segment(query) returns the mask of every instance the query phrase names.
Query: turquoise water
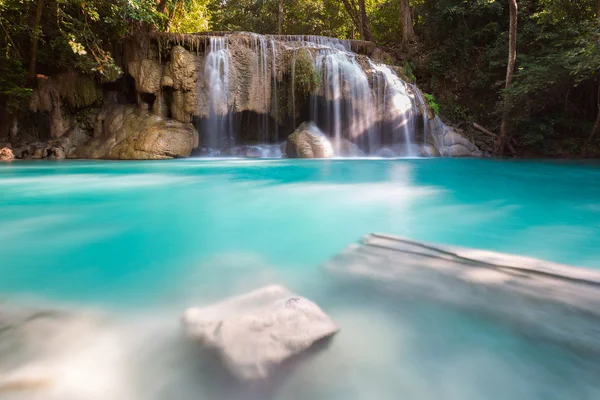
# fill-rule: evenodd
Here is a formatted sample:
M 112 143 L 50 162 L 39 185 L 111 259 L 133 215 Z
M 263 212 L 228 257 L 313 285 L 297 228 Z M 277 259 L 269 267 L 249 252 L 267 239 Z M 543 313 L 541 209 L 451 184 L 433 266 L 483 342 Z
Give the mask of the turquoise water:
M 267 284 L 281 283 L 319 303 L 343 327 L 332 348 L 290 378 L 269 399 L 378 399 L 599 399 L 598 363 L 552 346 L 521 338 L 498 326 L 447 311 L 420 305 L 403 306 L 381 296 L 343 292 L 319 265 L 351 243 L 370 232 L 386 232 L 421 240 L 507 252 L 590 268 L 600 268 L 600 164 L 590 163 L 440 159 L 295 161 L 291 160 L 186 160 L 158 162 L 21 162 L 0 165 L 0 295 L 4 299 L 24 299 L 80 309 L 93 309 L 111 318 L 106 330 L 119 350 L 143 329 L 174 341 L 179 316 L 186 306 L 213 301 Z M 234 398 L 219 389 L 209 390 L 190 373 L 187 357 L 168 363 L 169 379 L 165 382 L 166 364 L 155 365 L 156 385 L 116 381 L 112 375 L 104 379 L 114 392 L 109 398 L 100 378 L 83 395 L 80 386 L 61 384 L 54 394 L 38 398 L 105 399 L 151 399 Z M 105 360 L 107 372 L 147 368 L 147 363 L 128 356 L 128 362 Z M 90 364 L 79 359 L 75 364 L 80 371 Z M 63 351 L 74 355 L 70 342 Z

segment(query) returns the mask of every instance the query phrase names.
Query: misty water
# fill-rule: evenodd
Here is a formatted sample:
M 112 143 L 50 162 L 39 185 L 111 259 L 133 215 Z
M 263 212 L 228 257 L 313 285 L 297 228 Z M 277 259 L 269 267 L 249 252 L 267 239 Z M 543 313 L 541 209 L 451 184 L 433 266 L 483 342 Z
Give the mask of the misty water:
M 600 399 L 600 361 L 592 353 L 577 352 L 515 332 L 502 324 L 416 299 L 404 302 L 373 290 L 349 288 L 321 267 L 324 262 L 368 232 L 386 232 L 419 240 L 519 254 L 587 268 L 600 268 L 600 165 L 595 163 L 439 159 L 363 160 L 300 160 L 189 159 L 161 162 L 19 162 L 0 166 L 0 302 L 0 323 L 8 310 L 38 308 L 60 311 L 62 318 L 0 330 L 0 399 L 82 400 L 295 399 L 461 399 Z M 235 384 L 181 335 L 179 319 L 186 306 L 207 304 L 272 283 L 280 283 L 318 303 L 342 328 L 327 348 L 303 360 L 269 384 L 247 387 Z M 16 377 L 33 380 L 33 386 L 2 391 L 2 384 Z

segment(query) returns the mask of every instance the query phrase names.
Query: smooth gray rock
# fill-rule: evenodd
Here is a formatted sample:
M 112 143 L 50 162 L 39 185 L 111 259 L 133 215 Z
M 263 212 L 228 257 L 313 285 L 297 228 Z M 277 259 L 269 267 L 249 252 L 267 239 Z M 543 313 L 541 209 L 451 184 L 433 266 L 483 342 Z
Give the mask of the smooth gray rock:
M 302 297 L 296 296 L 284 287 L 271 285 L 211 306 L 187 309 L 182 319 L 184 329 L 188 337 L 199 342 L 203 347 L 215 350 L 226 368 L 236 377 L 244 381 L 263 379 L 271 375 L 281 363 L 307 350 L 316 342 L 333 335 L 339 330 L 336 324 L 314 303 Z

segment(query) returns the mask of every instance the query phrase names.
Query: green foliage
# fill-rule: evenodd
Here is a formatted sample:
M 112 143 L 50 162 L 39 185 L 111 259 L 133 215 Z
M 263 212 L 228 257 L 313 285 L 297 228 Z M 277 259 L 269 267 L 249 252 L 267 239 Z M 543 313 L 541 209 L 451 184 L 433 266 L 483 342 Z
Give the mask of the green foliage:
M 403 66 L 402 68 L 404 73 L 409 79 L 412 83 L 416 82 L 416 78 L 414 74 L 413 68 L 411 64 L 408 60 L 406 60 L 403 62 Z
M 295 61 L 294 90 L 303 95 L 307 95 L 313 92 L 320 85 L 320 75 L 315 68 L 313 59 L 309 50 L 305 49 L 300 49 L 296 55 Z
M 349 38 L 352 31 L 352 24 L 339 0 L 284 0 L 284 10 L 283 33 L 288 34 L 319 35 L 343 38 Z M 247 31 L 266 34 L 273 34 L 278 32 L 278 6 L 279 0 L 210 0 L 209 8 L 211 11 L 210 30 L 221 31 Z
M 402 63 L 402 74 L 413 83 L 419 77 L 419 84 L 427 91 L 426 100 L 433 110 L 454 121 L 476 121 L 497 132 L 503 110 L 508 110 L 510 118 L 510 134 L 515 145 L 530 148 L 550 148 L 549 141 L 557 148 L 575 150 L 589 134 L 598 112 L 598 86 L 600 82 L 600 21 L 597 14 L 597 0 L 519 0 L 517 67 L 512 88 L 504 90 L 507 62 L 509 13 L 507 0 L 411 0 L 414 29 L 418 37 L 418 44 L 409 46 L 401 45 L 400 0 L 365 0 L 367 15 L 375 41 Z M 27 70 L 31 59 L 32 39 L 40 34 L 35 73 L 48 75 L 74 68 L 100 82 L 114 80 L 121 72 L 111 52 L 121 38 L 138 32 L 163 31 L 186 33 L 208 30 L 239 31 L 273 34 L 278 32 L 279 0 L 45 0 L 39 27 L 34 24 L 37 0 L 0 0 L 0 108 L 15 110 L 25 101 L 35 83 L 27 80 Z M 330 36 L 347 39 L 358 38 L 358 32 L 340 0 L 283 0 L 283 33 Z M 299 94 L 311 93 L 320 83 L 309 54 L 301 50 L 296 61 L 296 89 Z
M 177 1 L 170 5 L 170 11 L 169 9 L 170 19 L 168 29 L 169 32 L 184 33 L 192 33 L 206 31 L 208 30 L 209 24 L 210 14 L 208 6 L 209 0 L 187 0 L 183 1 Z
M 440 107 L 435 98 L 433 95 L 426 93 L 422 94 L 424 95 L 425 100 L 429 106 L 434 112 L 435 114 L 439 114 L 440 110 Z
M 6 54 L 0 54 L 0 98 L 6 98 L 6 107 L 9 112 L 17 110 L 20 106 L 22 101 L 30 95 L 31 89 L 25 87 L 26 77 L 26 72 L 19 59 L 7 56 Z
M 508 2 L 504 0 L 420 0 L 414 3 L 415 29 L 420 39 L 420 53 L 417 71 L 421 82 L 428 91 L 436 94 L 443 115 L 454 121 L 475 120 L 497 132 L 503 109 L 508 108 L 510 134 L 518 146 L 542 149 L 546 141 L 565 142 L 559 147 L 573 150 L 576 146 L 566 144 L 569 138 L 580 144 L 590 132 L 598 112 L 597 99 L 600 65 L 600 22 L 596 14 L 597 0 L 545 0 L 533 1 L 519 0 L 517 66 L 513 84 L 509 90 L 504 90 L 508 52 Z

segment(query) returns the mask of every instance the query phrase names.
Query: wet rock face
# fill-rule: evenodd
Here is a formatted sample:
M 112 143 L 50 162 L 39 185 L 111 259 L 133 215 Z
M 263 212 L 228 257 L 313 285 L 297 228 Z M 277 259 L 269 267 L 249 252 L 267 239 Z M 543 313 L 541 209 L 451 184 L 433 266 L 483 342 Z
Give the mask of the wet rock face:
M 327 136 L 321 132 L 317 126 L 312 122 L 305 122 L 298 127 L 295 132 L 289 135 L 285 150 L 286 157 L 291 158 L 332 158 L 334 154 L 332 145 Z
M 297 296 L 281 286 L 271 285 L 208 307 L 192 308 L 186 310 L 182 320 L 185 331 L 188 337 L 198 342 L 204 347 L 215 351 L 229 372 L 242 381 L 260 380 L 269 377 L 285 361 L 306 351 L 317 342 L 333 335 L 338 331 L 336 324 L 315 304 L 305 298 Z
M 198 137 L 195 128 L 191 125 L 153 115 L 146 110 L 130 105 L 112 105 L 103 108 L 98 115 L 95 128 L 94 139 L 76 150 L 75 156 L 81 158 L 130 159 L 164 159 L 184 157 L 190 156 L 192 149 L 198 145 Z

